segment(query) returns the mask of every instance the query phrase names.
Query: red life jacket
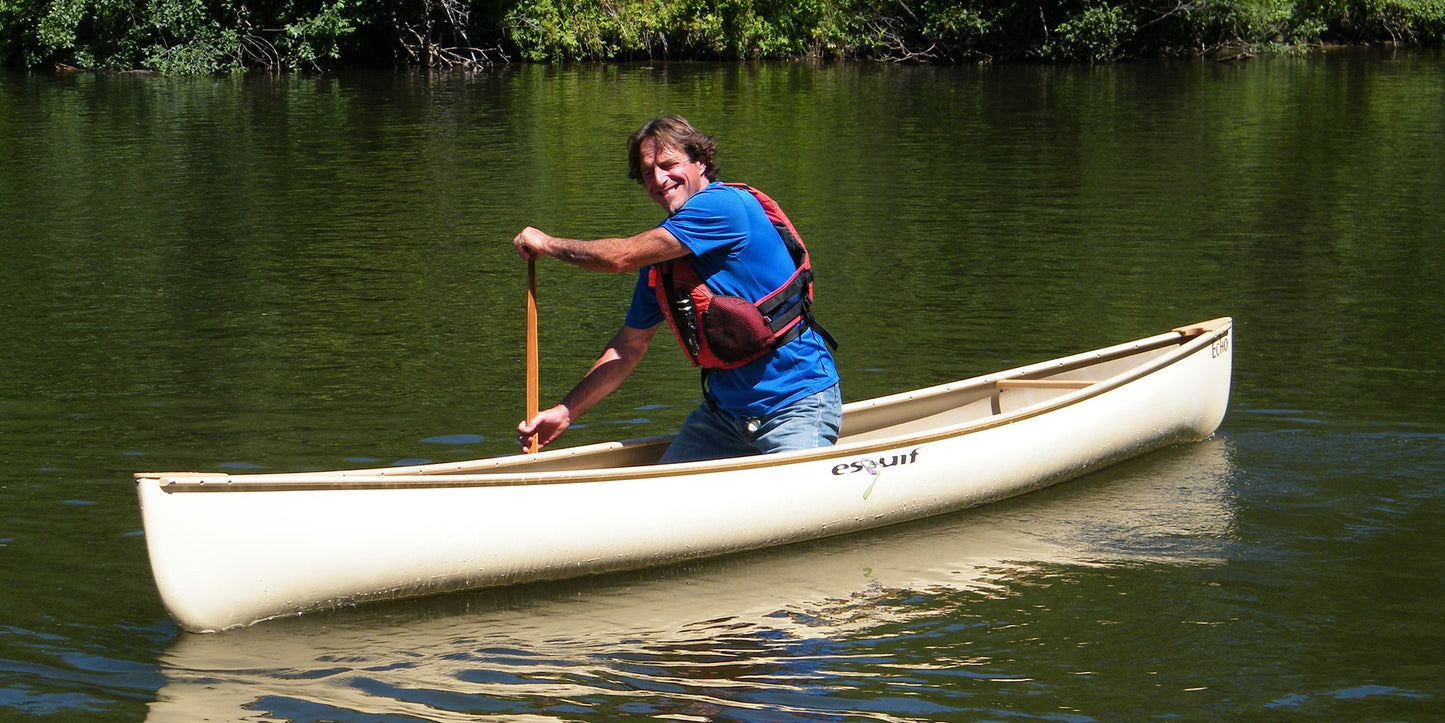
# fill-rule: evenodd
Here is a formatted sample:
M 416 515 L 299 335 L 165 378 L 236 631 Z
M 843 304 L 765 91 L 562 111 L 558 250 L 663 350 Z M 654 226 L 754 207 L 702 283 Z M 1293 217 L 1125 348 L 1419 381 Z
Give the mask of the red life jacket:
M 813 326 L 834 349 L 838 343 L 812 318 L 813 278 L 808 253 L 794 227 L 775 201 L 760 191 L 744 184 L 728 183 L 733 187 L 748 191 L 758 200 L 790 253 L 796 269 L 787 282 L 755 303 L 739 297 L 715 294 L 697 272 L 689 256 L 655 264 L 650 271 L 649 280 L 670 327 L 690 362 L 706 370 L 738 368 L 767 354 L 801 335 L 808 326 Z

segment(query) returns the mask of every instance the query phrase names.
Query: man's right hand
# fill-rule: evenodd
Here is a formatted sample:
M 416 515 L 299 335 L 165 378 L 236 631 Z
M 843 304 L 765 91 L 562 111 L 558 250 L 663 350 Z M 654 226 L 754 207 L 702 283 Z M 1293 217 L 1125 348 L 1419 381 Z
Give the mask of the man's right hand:
M 533 260 L 549 254 L 545 250 L 551 236 L 537 228 L 529 226 L 523 229 L 514 239 L 514 248 L 523 260 Z
M 572 415 L 566 406 L 560 404 L 540 412 L 530 420 L 525 420 L 517 425 L 518 439 L 524 452 L 530 451 L 532 438 L 537 436 L 539 449 L 543 448 L 563 434 L 570 425 Z

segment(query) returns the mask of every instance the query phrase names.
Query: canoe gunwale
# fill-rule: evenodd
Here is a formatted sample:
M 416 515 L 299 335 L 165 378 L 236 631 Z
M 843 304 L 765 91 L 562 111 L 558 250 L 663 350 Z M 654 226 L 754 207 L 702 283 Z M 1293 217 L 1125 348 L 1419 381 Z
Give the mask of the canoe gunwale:
M 653 447 L 661 448 L 673 438 L 669 435 L 608 442 L 525 455 L 516 455 L 480 460 L 401 467 L 315 472 L 239 474 L 184 472 L 144 472 L 133 475 L 137 484 L 153 480 L 166 493 L 384 489 L 462 487 L 494 487 L 588 483 L 627 479 L 676 477 L 858 458 L 905 446 L 924 444 L 1007 425 L 1067 407 L 1126 385 L 1192 356 L 1232 332 L 1232 319 L 1222 317 L 1145 338 L 937 386 L 844 404 L 844 441 L 829 447 L 779 454 L 673 464 L 567 468 L 527 471 L 527 467 L 548 463 L 558 464 L 628 451 L 638 455 Z M 930 398 L 965 392 L 972 389 L 994 398 L 995 414 L 929 430 L 846 442 L 848 415 L 908 405 Z M 1171 346 L 1179 348 L 1107 378 L 1095 380 L 1049 380 L 1052 376 Z M 999 414 L 996 399 L 1003 388 L 1053 388 L 1063 393 L 1040 402 Z

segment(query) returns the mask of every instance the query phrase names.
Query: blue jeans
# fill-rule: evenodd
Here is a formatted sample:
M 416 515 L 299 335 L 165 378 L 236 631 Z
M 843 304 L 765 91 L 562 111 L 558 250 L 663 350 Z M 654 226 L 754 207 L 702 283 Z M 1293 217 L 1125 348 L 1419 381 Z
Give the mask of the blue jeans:
M 740 417 L 705 403 L 689 415 L 675 439 L 660 459 L 661 463 L 697 461 L 813 448 L 835 444 L 841 423 L 841 392 L 838 384 L 793 403 L 774 413 L 758 418 Z

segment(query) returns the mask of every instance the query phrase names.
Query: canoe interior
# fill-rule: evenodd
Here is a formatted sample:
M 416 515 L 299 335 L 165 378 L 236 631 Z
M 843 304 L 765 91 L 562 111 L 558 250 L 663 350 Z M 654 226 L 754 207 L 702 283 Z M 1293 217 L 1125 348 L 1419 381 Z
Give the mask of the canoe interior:
M 1152 365 L 1182 356 L 1180 348 L 1206 342 L 1227 333 L 1232 322 L 1227 316 L 1128 343 L 947 384 L 846 404 L 840 438 L 836 447 L 852 446 L 865 453 L 914 436 L 1008 423 L 1030 413 L 1040 413 L 1067 401 L 1100 393 L 1148 372 Z M 305 480 L 435 476 L 440 475 L 490 475 L 509 476 L 654 467 L 672 438 L 668 435 L 476 460 L 410 466 L 300 473 L 234 475 L 182 472 L 136 474 L 136 479 L 163 478 L 168 489 L 176 491 L 223 481 L 228 485 L 300 483 Z M 710 465 L 757 465 L 757 457 L 672 466 L 694 470 Z

